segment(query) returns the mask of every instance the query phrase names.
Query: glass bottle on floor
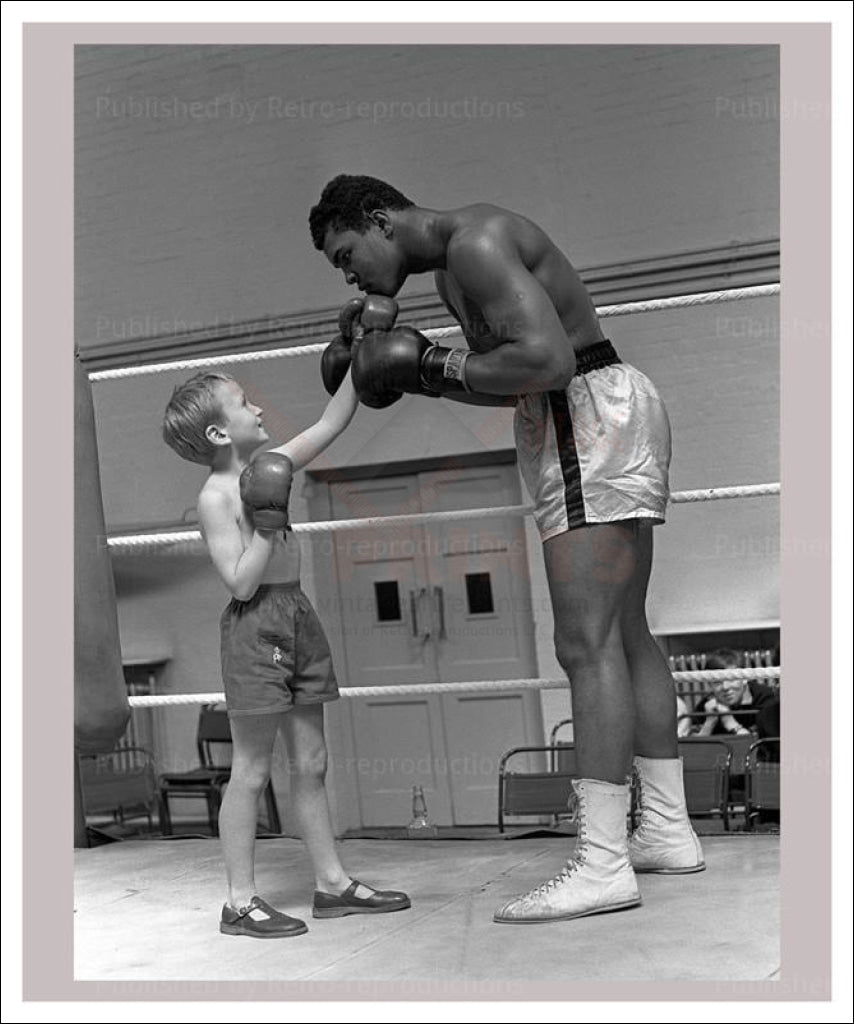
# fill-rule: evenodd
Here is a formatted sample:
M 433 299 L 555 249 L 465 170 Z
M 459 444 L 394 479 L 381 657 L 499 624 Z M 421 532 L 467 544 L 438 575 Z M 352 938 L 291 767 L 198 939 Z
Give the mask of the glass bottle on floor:
M 407 833 L 409 838 L 435 838 L 438 834 L 438 828 L 430 822 L 423 790 L 423 787 L 415 785 L 413 789 L 412 802 L 412 819 L 407 826 Z

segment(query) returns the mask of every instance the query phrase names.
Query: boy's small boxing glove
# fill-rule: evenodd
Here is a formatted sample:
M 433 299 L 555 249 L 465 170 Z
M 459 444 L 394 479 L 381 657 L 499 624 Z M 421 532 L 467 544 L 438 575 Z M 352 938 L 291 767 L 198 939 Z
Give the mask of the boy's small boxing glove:
M 276 531 L 289 528 L 288 507 L 293 474 L 293 464 L 290 458 L 280 453 L 264 452 L 257 456 L 242 472 L 239 481 L 241 499 L 252 511 L 253 521 L 256 529 Z

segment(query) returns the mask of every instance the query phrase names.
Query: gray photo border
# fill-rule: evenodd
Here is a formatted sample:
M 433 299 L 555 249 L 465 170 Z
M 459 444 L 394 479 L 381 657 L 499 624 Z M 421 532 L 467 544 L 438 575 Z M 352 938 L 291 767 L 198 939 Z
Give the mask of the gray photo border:
M 524 45 L 542 43 L 764 43 L 781 47 L 782 269 L 781 319 L 782 427 L 782 630 L 787 689 L 783 710 L 790 760 L 784 787 L 786 831 L 782 844 L 782 970 L 778 980 L 749 983 L 478 984 L 413 982 L 404 986 L 378 983 L 78 982 L 73 980 L 72 860 L 73 522 L 64 511 L 73 508 L 72 405 L 73 297 L 73 47 L 75 43 L 336 43 L 352 45 L 392 42 L 448 44 L 448 26 L 441 24 L 50 24 L 23 25 L 24 236 L 23 427 L 25 465 L 37 465 L 46 450 L 52 452 L 50 481 L 30 472 L 24 476 L 23 683 L 23 997 L 25 1001 L 277 1000 L 522 1001 L 564 1000 L 819 1001 L 830 999 L 831 851 L 830 845 L 831 521 L 831 180 L 831 28 L 829 24 L 453 24 L 453 42 Z M 50 665 L 45 665 L 46 622 L 50 622 Z

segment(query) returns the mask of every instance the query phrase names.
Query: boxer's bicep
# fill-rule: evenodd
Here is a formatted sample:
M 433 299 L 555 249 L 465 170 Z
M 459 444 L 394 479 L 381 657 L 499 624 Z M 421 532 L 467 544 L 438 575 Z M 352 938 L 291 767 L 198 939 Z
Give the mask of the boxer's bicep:
M 479 237 L 457 244 L 449 255 L 449 268 L 463 291 L 479 308 L 492 336 L 505 343 L 481 358 L 499 365 L 515 366 L 539 379 L 558 381 L 568 380 L 574 371 L 574 353 L 549 295 L 521 261 L 513 245 L 499 239 Z

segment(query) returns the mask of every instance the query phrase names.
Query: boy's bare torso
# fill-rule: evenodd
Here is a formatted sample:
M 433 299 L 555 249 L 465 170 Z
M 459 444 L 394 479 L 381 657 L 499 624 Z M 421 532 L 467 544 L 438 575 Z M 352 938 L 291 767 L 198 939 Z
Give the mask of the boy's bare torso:
M 292 531 L 283 532 L 276 535 L 274 548 L 261 580 L 261 584 L 298 582 L 300 577 L 300 544 Z M 238 484 L 239 476 L 230 474 L 212 474 L 205 483 L 202 491 L 215 491 L 225 499 L 241 537 L 244 551 L 252 540 L 254 529 L 246 514 L 244 506 L 239 496 Z

